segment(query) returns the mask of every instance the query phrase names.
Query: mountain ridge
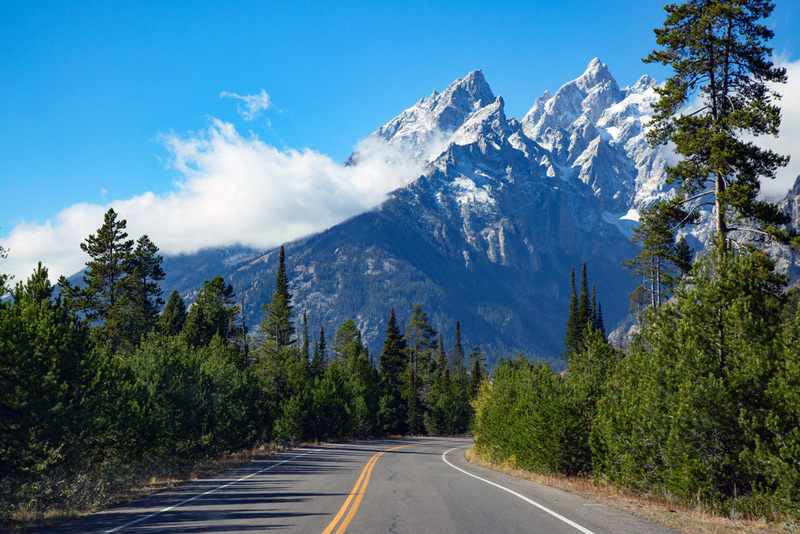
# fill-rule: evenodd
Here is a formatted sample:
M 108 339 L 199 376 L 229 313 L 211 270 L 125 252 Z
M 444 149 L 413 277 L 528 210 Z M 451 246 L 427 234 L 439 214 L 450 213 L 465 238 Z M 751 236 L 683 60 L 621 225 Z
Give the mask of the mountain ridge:
M 559 365 L 569 295 L 569 272 L 587 262 L 589 282 L 594 283 L 610 330 L 627 315 L 627 295 L 636 282 L 619 265 L 636 253 L 628 238 L 640 209 L 672 195 L 664 170 L 669 154 L 648 146 L 644 134 L 657 83 L 645 74 L 631 87 L 619 88 L 606 64 L 594 58 L 581 76 L 538 98 L 522 120 L 506 117 L 502 96 L 495 96 L 479 69 L 422 99 L 371 134 L 370 139 L 400 149 L 401 153 L 424 163 L 422 174 L 391 193 L 382 205 L 314 235 L 286 244 L 286 255 L 296 310 L 307 310 L 312 331 L 336 329 L 347 318 L 353 319 L 373 352 L 380 351 L 388 312 L 393 307 L 402 321 L 416 302 L 428 311 L 434 325 L 449 340 L 458 319 L 467 345 L 480 345 L 490 352 L 489 361 L 521 352 Z M 243 248 L 165 259 L 165 291 L 177 287 L 188 301 L 202 284 L 198 274 L 216 270 L 232 283 L 246 306 L 246 323 L 255 327 L 274 288 L 276 253 Z M 707 235 L 702 228 L 690 235 L 696 248 L 702 247 Z M 344 165 L 358 165 L 361 156 L 356 150 Z

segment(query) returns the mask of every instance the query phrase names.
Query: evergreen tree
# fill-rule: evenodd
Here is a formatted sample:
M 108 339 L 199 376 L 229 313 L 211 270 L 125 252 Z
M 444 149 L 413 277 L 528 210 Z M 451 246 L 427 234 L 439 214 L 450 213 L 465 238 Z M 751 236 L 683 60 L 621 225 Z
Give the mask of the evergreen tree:
M 586 264 L 584 261 L 582 268 L 580 291 L 578 298 L 577 311 L 577 318 L 579 337 L 582 342 L 583 336 L 583 332 L 588 324 L 592 321 L 592 310 L 590 302 L 590 298 L 588 290 L 588 286 L 586 270 Z
M 481 385 L 486 378 L 485 361 L 485 356 L 480 347 L 475 346 L 470 357 L 471 365 L 471 369 L 468 389 L 470 399 L 476 399 Z
M 565 356 L 572 352 L 576 352 L 580 350 L 581 333 L 583 326 L 580 322 L 578 314 L 578 298 L 576 293 L 574 267 L 571 269 L 570 282 L 570 296 L 566 331 L 564 343 L 567 349 Z
M 454 344 L 451 355 L 450 364 L 451 375 L 455 377 L 463 377 L 465 373 L 464 364 L 464 352 L 461 339 L 460 321 L 456 321 L 456 325 L 454 335 Z
M 417 374 L 427 382 L 429 380 L 431 365 L 433 361 L 432 354 L 436 346 L 436 332 L 431 325 L 427 314 L 419 304 L 415 304 L 412 309 L 412 313 L 407 326 L 405 335 L 407 348 L 408 348 L 412 366 Z
M 158 247 L 145 235 L 136 240 L 136 246 L 132 252 L 131 265 L 132 272 L 130 277 L 128 321 L 128 338 L 137 340 L 154 328 L 159 316 L 159 310 L 164 303 L 161 297 L 162 291 L 158 283 L 165 278 L 165 274 L 161 266 L 163 259 L 158 253 Z
M 776 170 L 789 160 L 750 141 L 750 136 L 777 135 L 780 122 L 780 109 L 775 101 L 780 95 L 767 84 L 786 83 L 786 69 L 775 68 L 771 60 L 772 49 L 765 44 L 774 34 L 761 21 L 769 17 L 775 7 L 769 0 L 695 0 L 666 6 L 667 17 L 663 27 L 655 30 L 658 48 L 648 55 L 645 62 L 672 66 L 674 73 L 662 86 L 655 89 L 660 98 L 656 103 L 648 139 L 653 146 L 674 142 L 675 152 L 684 158 L 667 170 L 670 179 L 679 182 L 678 194 L 669 204 L 664 214 L 677 223 L 696 222 L 699 208 L 707 204 L 714 207 L 716 233 L 721 237 L 719 245 L 725 248 L 733 230 L 772 236 L 800 248 L 800 239 L 775 227 L 789 221 L 775 206 L 759 199 L 760 178 L 774 178 Z M 692 113 L 684 113 L 684 107 L 696 95 L 700 95 L 700 108 Z
M 598 306 L 597 311 L 595 326 L 594 328 L 601 333 L 602 337 L 605 338 L 606 336 L 606 331 L 605 329 L 602 308 L 602 303 L 598 302 Z
M 92 423 L 93 363 L 89 356 L 88 330 L 81 320 L 59 299 L 52 299 L 54 289 L 49 283 L 47 269 L 40 264 L 25 284 L 18 283 L 7 302 L 0 302 L 0 492 L 3 508 L 21 498 L 28 502 L 42 491 L 55 491 L 46 482 L 46 478 L 79 461 L 92 435 L 89 431 Z M 5 516 L 7 509 L 0 509 L 0 517 Z
M 684 236 L 682 236 L 675 245 L 674 258 L 674 263 L 679 271 L 681 277 L 685 276 L 690 273 L 692 269 L 693 253 Z
M 327 356 L 326 352 L 327 350 L 324 330 L 324 326 L 321 326 L 320 330 L 319 339 L 315 344 L 315 349 L 310 368 L 310 373 L 312 378 L 322 377 L 327 367 Z
M 158 321 L 159 330 L 162 334 L 170 336 L 178 335 L 182 331 L 186 318 L 186 308 L 182 298 L 177 290 L 173 290 L 168 299 L 165 307 Z
M 402 398 L 402 388 L 404 384 L 404 376 L 409 368 L 409 361 L 404 338 L 401 334 L 397 324 L 394 309 L 392 308 L 387 323 L 386 336 L 382 350 L 379 356 L 379 370 L 384 389 L 380 402 L 380 411 L 379 415 L 382 429 L 389 434 L 405 434 L 407 417 L 407 407 Z
M 436 333 L 429 321 L 427 314 L 418 303 L 412 307 L 412 313 L 406 329 L 406 344 L 409 354 L 411 371 L 410 378 L 411 383 L 407 385 L 407 400 L 409 407 L 409 429 L 412 434 L 419 434 L 422 430 L 424 398 L 431 385 L 431 369 L 433 362 L 433 352 L 436 346 Z
M 336 332 L 334 338 L 334 343 L 332 350 L 337 357 L 347 357 L 352 344 L 356 343 L 361 347 L 361 334 L 354 323 L 351 319 L 347 319 Z
M 310 354 L 309 349 L 309 341 L 308 324 L 307 313 L 304 309 L 303 314 L 303 322 L 302 341 L 301 356 L 303 360 L 310 364 L 311 362 Z
M 157 254 L 158 250 L 146 236 L 141 237 L 135 251 L 133 240 L 129 240 L 124 219 L 118 220 L 115 210 L 109 209 L 104 218 L 104 224 L 81 245 L 81 249 L 90 256 L 83 278 L 84 287 L 72 286 L 63 275 L 59 281 L 65 301 L 76 310 L 83 312 L 89 322 L 96 325 L 95 332 L 99 340 L 113 351 L 120 347 L 132 348 L 153 325 L 157 317 L 157 311 L 161 304 L 160 291 L 156 282 L 164 277 L 160 265 L 162 260 Z
M 218 275 L 210 281 L 206 280 L 195 301 L 190 308 L 183 328 L 183 332 L 190 344 L 196 347 L 208 345 L 215 335 L 220 337 L 224 342 L 230 341 L 234 332 L 233 326 L 238 309 L 235 300 L 233 286 L 225 283 L 223 277 Z
M 295 343 L 294 335 L 295 331 L 293 320 L 293 307 L 291 303 L 292 295 L 289 291 L 288 280 L 286 272 L 284 246 L 280 247 L 278 271 L 276 278 L 276 287 L 269 304 L 263 306 L 264 310 L 264 317 L 261 324 L 261 328 L 269 350 L 277 351 L 281 348 Z
M 648 487 L 650 491 L 666 491 L 683 500 L 717 502 L 743 495 L 762 484 L 764 466 L 749 461 L 770 422 L 768 394 L 770 379 L 776 375 L 776 342 L 779 338 L 779 319 L 781 279 L 772 272 L 774 264 L 762 254 L 731 255 L 716 247 L 713 257 L 695 261 L 691 284 L 681 284 L 673 301 L 650 313 L 649 325 L 618 365 L 604 399 L 600 402 L 593 430 L 596 452 L 594 465 L 598 475 L 628 487 Z
M 649 293 L 651 306 L 658 309 L 663 300 L 674 290 L 680 278 L 690 266 L 685 265 L 688 246 L 684 240 L 679 251 L 674 238 L 674 231 L 667 215 L 668 210 L 665 204 L 658 204 L 653 207 L 641 211 L 639 225 L 635 228 L 631 239 L 638 249 L 637 257 L 622 263 L 623 267 L 631 271 L 632 275 L 643 278 L 643 286 Z
M 437 373 L 441 374 L 445 373 L 449 375 L 448 363 L 444 348 L 443 336 L 440 331 L 436 350 L 436 367 Z

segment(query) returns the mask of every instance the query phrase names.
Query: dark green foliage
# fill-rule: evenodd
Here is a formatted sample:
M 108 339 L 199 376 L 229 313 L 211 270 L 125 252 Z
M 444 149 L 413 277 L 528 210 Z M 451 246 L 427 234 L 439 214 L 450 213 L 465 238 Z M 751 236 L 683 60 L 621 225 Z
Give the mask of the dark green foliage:
M 570 410 L 563 378 L 541 362 L 534 365 L 523 358 L 516 358 L 500 364 L 495 368 L 492 382 L 484 382 L 476 401 L 475 439 L 477 453 L 497 463 L 512 461 L 520 468 L 547 473 L 568 471 L 569 459 L 565 457 L 563 445 L 565 441 L 567 429 L 565 423 Z
M 653 127 L 647 134 L 652 145 L 674 143 L 675 152 L 684 158 L 667 170 L 669 177 L 679 183 L 678 196 L 668 203 L 664 213 L 675 222 L 696 222 L 697 208 L 707 205 L 714 205 L 716 231 L 722 237 L 721 246 L 725 246 L 730 232 L 735 229 L 767 234 L 787 242 L 794 237 L 795 246 L 800 245 L 797 238 L 775 227 L 789 221 L 776 207 L 759 199 L 760 178 L 774 178 L 776 170 L 789 160 L 757 145 L 748 137 L 762 135 L 777 135 L 780 122 L 780 109 L 775 101 L 780 95 L 767 84 L 786 83 L 786 70 L 774 67 L 771 61 L 772 50 L 765 45 L 774 34 L 761 22 L 768 18 L 775 6 L 768 0 L 708 0 L 666 5 L 667 17 L 663 27 L 655 30 L 658 48 L 644 60 L 671 66 L 675 72 L 657 91 L 661 99 L 654 105 Z M 700 97 L 700 108 L 692 113 L 684 113 L 685 106 L 696 94 Z
M 277 351 L 281 348 L 295 343 L 294 335 L 295 331 L 293 321 L 294 314 L 291 302 L 292 296 L 289 290 L 286 272 L 284 246 L 280 250 L 278 272 L 276 278 L 276 288 L 271 298 L 270 303 L 263 306 L 264 314 L 261 327 L 265 342 L 272 350 Z
M 431 369 L 434 364 L 433 352 L 436 347 L 436 333 L 429 321 L 427 314 L 419 304 L 414 304 L 406 330 L 405 341 L 410 361 L 409 371 L 405 376 L 406 383 L 403 389 L 404 396 L 408 409 L 408 420 L 409 432 L 414 435 L 419 434 L 423 431 L 424 419 L 424 406 L 422 398 L 430 390 L 431 382 Z
M 244 368 L 237 348 L 214 335 L 205 346 L 194 347 L 181 337 L 166 337 L 151 334 L 130 357 L 123 360 L 123 365 L 135 386 L 133 392 L 140 421 L 137 436 L 146 452 L 160 456 L 191 457 L 212 453 L 236 450 L 252 442 L 257 432 L 252 404 L 253 385 Z
M 332 350 L 337 357 L 342 357 L 346 358 L 348 356 L 350 347 L 354 342 L 360 346 L 361 342 L 361 334 L 356 327 L 354 322 L 350 319 L 347 319 L 336 332 L 334 338 L 334 345 L 332 346 Z
M 6 496 L 0 503 L 0 519 L 9 511 L 6 507 L 18 499 L 36 499 L 36 494 L 25 495 L 30 489 L 44 488 L 46 477 L 63 464 L 75 462 L 81 453 L 87 436 L 90 411 L 89 397 L 93 381 L 92 363 L 89 357 L 87 328 L 60 300 L 52 301 L 53 288 L 48 281 L 46 269 L 39 265 L 27 282 L 17 284 L 8 302 L 0 303 L 0 493 Z
M 676 293 L 676 302 L 666 305 L 651 315 L 641 341 L 633 345 L 619 366 L 599 410 L 594 431 L 597 447 L 595 468 L 599 474 L 625 486 L 656 488 L 687 500 L 699 498 L 714 502 L 744 494 L 764 481 L 764 469 L 751 461 L 757 443 L 762 441 L 774 407 L 765 395 L 776 372 L 778 348 L 780 299 L 777 295 L 781 280 L 772 273 L 772 264 L 761 255 L 743 255 L 734 257 L 720 256 L 695 263 L 691 286 L 683 285 Z
M 186 308 L 184 303 L 177 290 L 173 290 L 168 299 L 165 307 L 158 321 L 158 329 L 161 334 L 173 336 L 177 335 L 182 331 L 186 318 Z
M 456 376 L 463 375 L 464 369 L 464 357 L 465 355 L 461 339 L 460 322 L 456 320 L 456 325 L 454 335 L 454 345 L 451 354 L 449 363 L 451 375 Z
M 303 316 L 302 345 L 301 348 L 301 356 L 306 362 L 311 363 L 310 346 L 309 334 L 308 329 L 308 322 L 307 313 L 304 309 Z
M 580 330 L 584 330 L 589 323 L 593 321 L 593 314 L 594 306 L 591 305 L 588 287 L 588 283 L 586 273 L 586 263 L 584 262 L 582 266 L 580 289 L 577 301 L 577 309 L 576 311 L 577 323 Z
M 379 359 L 381 377 L 390 389 L 399 389 L 402 382 L 402 376 L 408 366 L 409 360 L 406 351 L 406 343 L 397 325 L 394 309 L 392 308 L 387 322 L 386 335 L 381 353 Z
M 570 294 L 567 323 L 567 326 L 564 343 L 567 349 L 567 353 L 579 351 L 581 343 L 581 333 L 584 327 L 580 322 L 578 315 L 578 298 L 576 293 L 574 269 L 572 267 L 570 277 Z
M 117 214 L 112 208 L 105 215 L 103 226 L 94 234 L 90 235 L 85 242 L 80 245 L 82 250 L 90 256 L 83 279 L 85 287 L 81 288 L 73 286 L 62 276 L 59 282 L 64 299 L 70 307 L 83 313 L 89 322 L 99 326 L 93 330 L 103 342 L 115 350 L 123 342 L 124 334 L 125 312 L 130 300 L 127 289 L 132 268 L 131 256 L 133 249 L 133 241 L 128 239 L 125 219 L 117 221 Z
M 468 385 L 468 390 L 470 399 L 476 399 L 480 386 L 486 378 L 485 359 L 485 355 L 479 347 L 475 346 L 471 355 L 470 356 L 470 363 L 471 367 Z
M 327 367 L 327 349 L 324 330 L 322 326 L 320 329 L 319 339 L 315 344 L 314 354 L 310 366 L 311 378 L 317 378 L 322 376 Z
M 235 303 L 234 293 L 232 285 L 226 284 L 222 276 L 216 276 L 210 281 L 206 280 L 195 301 L 192 305 L 184 323 L 183 332 L 190 344 L 196 347 L 207 345 L 215 335 L 226 343 L 232 336 L 234 320 L 239 308 Z
M 643 280 L 643 288 L 649 292 L 650 305 L 656 308 L 673 292 L 681 277 L 691 270 L 692 251 L 683 237 L 676 244 L 674 230 L 668 216 L 666 204 L 658 204 L 653 207 L 641 211 L 639 224 L 634 230 L 631 240 L 636 245 L 638 252 L 636 257 L 623 263 L 623 267 L 631 271 L 634 276 Z
M 571 270 L 570 285 L 571 292 L 565 337 L 565 343 L 567 350 L 561 355 L 568 361 L 575 355 L 579 354 L 584 350 L 588 333 L 592 330 L 598 331 L 605 338 L 605 328 L 602 313 L 602 305 L 597 299 L 595 285 L 592 285 L 591 298 L 589 295 L 586 265 L 584 261 L 582 268 L 580 295 L 575 295 L 574 269 Z
M 114 351 L 119 348 L 130 350 L 136 346 L 143 335 L 152 330 L 158 317 L 158 311 L 163 303 L 158 282 L 165 277 L 161 268 L 162 258 L 158 254 L 158 248 L 145 236 L 140 237 L 134 249 L 134 241 L 127 239 L 126 220 L 117 220 L 117 213 L 111 208 L 104 216 L 104 225 L 79 246 L 92 258 L 86 264 L 82 287 L 73 286 L 62 276 L 59 281 L 63 297 L 69 306 L 82 313 L 90 323 L 97 326 L 93 330 L 97 340 Z
M 148 236 L 144 235 L 137 240 L 131 259 L 131 271 L 128 292 L 126 297 L 129 301 L 127 324 L 128 338 L 136 341 L 154 328 L 159 316 L 159 310 L 164 303 L 161 297 L 162 292 L 158 283 L 164 279 L 165 274 L 161 266 L 164 259 L 158 254 L 158 247 L 150 240 Z

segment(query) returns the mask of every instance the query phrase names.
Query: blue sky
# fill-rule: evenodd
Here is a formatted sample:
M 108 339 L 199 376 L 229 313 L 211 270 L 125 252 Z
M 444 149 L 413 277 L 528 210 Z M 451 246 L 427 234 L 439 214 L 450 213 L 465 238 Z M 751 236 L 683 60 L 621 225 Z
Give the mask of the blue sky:
M 260 166 L 257 154 L 266 155 L 281 168 L 292 165 L 307 169 L 319 162 L 323 179 L 344 180 L 330 164 L 342 162 L 363 138 L 421 98 L 480 67 L 494 92 L 504 96 L 507 116 L 522 118 L 538 96 L 580 75 L 595 55 L 607 64 L 621 86 L 631 85 L 645 72 L 662 81 L 669 71 L 640 61 L 655 45 L 652 30 L 664 21 L 661 1 L 393 2 L 181 2 L 159 1 L 33 2 L 5 3 L 0 25 L 0 179 L 3 193 L 0 244 L 12 250 L 4 270 L 25 276 L 40 258 L 58 274 L 82 265 L 78 243 L 102 223 L 102 213 L 110 205 L 146 211 L 153 199 L 177 199 L 199 171 L 223 191 L 229 170 L 220 161 L 236 157 L 242 174 Z M 792 0 L 779 0 L 770 24 L 777 36 L 771 43 L 781 61 L 796 62 L 799 56 L 800 7 Z M 298 222 L 292 228 L 271 230 L 274 244 L 319 227 Z M 320 184 L 311 180 L 293 189 L 262 181 L 276 195 L 298 195 Z M 153 217 L 131 225 L 131 235 L 159 234 Z M 359 206 L 346 198 L 321 224 L 330 224 Z M 153 240 L 166 252 L 180 252 L 180 224 L 174 230 L 175 239 Z M 236 95 L 269 105 L 247 117 L 247 102 Z M 282 226 L 278 218 L 257 221 L 263 227 Z M 186 237 L 185 251 L 204 244 Z M 198 203 L 191 207 L 197 212 L 211 207 Z M 221 235 L 212 245 L 232 239 Z M 294 180 L 289 172 L 281 180 Z

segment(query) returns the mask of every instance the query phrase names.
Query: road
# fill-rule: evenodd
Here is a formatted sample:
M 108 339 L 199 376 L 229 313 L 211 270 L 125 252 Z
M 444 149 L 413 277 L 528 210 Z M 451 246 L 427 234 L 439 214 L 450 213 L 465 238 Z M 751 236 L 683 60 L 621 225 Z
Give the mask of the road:
M 583 534 L 669 533 L 674 531 L 561 491 L 475 466 L 463 457 L 472 440 L 455 438 L 409 438 L 338 444 L 295 450 L 260 460 L 219 476 L 199 481 L 44 531 L 48 534 L 103 533 L 121 532 L 125 534 L 165 532 L 183 534 L 215 533 L 296 532 L 323 534 L 344 533 L 546 533 Z

